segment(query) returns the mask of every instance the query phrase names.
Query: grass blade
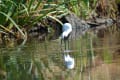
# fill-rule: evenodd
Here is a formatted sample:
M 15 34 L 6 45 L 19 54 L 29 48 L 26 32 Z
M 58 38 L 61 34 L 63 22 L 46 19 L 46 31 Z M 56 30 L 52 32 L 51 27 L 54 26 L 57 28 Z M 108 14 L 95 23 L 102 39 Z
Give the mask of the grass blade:
M 2 25 L 0 25 L 0 27 L 9 32 L 10 33 L 14 34 L 12 31 Z
M 12 18 L 3 12 L 0 11 L 0 15 L 1 14 L 7 17 L 14 25 L 22 35 L 24 37 L 25 37 L 24 33 L 22 31 Z

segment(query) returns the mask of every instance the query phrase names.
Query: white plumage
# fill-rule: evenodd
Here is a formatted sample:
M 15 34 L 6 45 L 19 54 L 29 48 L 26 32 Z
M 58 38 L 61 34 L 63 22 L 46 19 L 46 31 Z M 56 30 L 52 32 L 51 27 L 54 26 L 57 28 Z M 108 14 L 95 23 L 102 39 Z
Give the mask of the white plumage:
M 66 55 L 64 55 L 65 66 L 69 69 L 73 69 L 75 65 L 74 58 L 73 58 L 68 54 Z
M 72 25 L 69 23 L 64 23 L 62 27 L 62 31 L 61 40 L 65 40 L 65 46 L 66 44 L 66 39 L 67 41 L 70 34 L 72 31 Z M 68 54 L 64 54 L 64 60 L 66 68 L 71 69 L 73 69 L 75 65 L 74 58 L 73 58 Z M 69 43 L 68 42 L 68 44 L 69 44 Z M 66 50 L 66 49 L 65 48 L 65 50 Z
M 70 34 L 72 31 L 72 25 L 69 23 L 64 23 L 62 29 L 62 33 L 61 38 L 63 39 L 68 38 Z

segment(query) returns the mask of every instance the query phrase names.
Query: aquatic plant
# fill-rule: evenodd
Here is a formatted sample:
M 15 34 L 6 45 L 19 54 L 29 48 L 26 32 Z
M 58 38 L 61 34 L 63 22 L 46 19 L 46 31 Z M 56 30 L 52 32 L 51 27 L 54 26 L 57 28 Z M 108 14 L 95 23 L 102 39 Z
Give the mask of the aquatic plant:
M 16 30 L 12 30 L 15 29 L 17 29 L 17 32 L 21 33 L 18 35 L 22 37 L 20 38 L 26 39 L 26 37 L 25 32 L 27 31 L 26 28 L 28 29 L 33 26 L 33 25 L 37 23 L 42 19 L 48 15 L 53 14 L 57 14 L 57 15 L 60 13 L 64 13 L 65 9 L 62 9 L 63 8 L 65 7 L 58 6 L 62 4 L 56 4 L 52 2 L 48 1 L 41 1 L 43 0 L 37 1 L 33 0 L 27 1 L 22 1 L 6 0 L 1 0 L 0 5 L 0 19 L 1 17 L 0 25 L 0 29 L 1 27 L 0 32 L 3 33 L 9 33 L 15 36 L 17 36 L 16 34 Z M 59 15 L 60 17 L 61 15 L 61 14 Z M 61 8 L 62 10 L 60 10 Z

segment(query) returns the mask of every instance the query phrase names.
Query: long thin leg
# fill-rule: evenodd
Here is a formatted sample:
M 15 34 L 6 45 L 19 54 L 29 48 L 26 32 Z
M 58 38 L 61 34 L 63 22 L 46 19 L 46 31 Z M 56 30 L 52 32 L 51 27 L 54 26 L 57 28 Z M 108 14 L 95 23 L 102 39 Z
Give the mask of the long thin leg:
M 68 51 L 70 47 L 69 46 L 69 42 L 70 42 L 68 38 Z
M 67 43 L 66 45 L 66 40 L 64 40 L 65 50 L 67 49 L 67 45 L 66 47 Z

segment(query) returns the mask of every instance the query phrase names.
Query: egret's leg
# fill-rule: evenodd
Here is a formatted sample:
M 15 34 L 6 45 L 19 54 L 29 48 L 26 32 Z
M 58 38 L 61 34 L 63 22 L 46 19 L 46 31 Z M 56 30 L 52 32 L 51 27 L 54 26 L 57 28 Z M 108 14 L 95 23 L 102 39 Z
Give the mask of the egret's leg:
M 67 43 L 66 45 L 66 40 L 64 40 L 65 50 L 67 49 L 67 45 L 66 47 Z
M 68 40 L 66 40 L 66 50 L 68 50 Z
M 65 50 L 69 50 L 69 40 L 64 40 Z
M 69 40 L 70 39 L 66 40 L 66 47 L 68 51 L 69 49 Z
M 68 41 L 68 51 L 70 47 L 69 46 L 69 38 Z
M 61 40 L 61 50 L 67 50 L 68 47 L 68 43 L 67 40 Z M 64 47 L 64 48 L 63 47 Z M 63 49 L 62 49 L 63 48 Z

